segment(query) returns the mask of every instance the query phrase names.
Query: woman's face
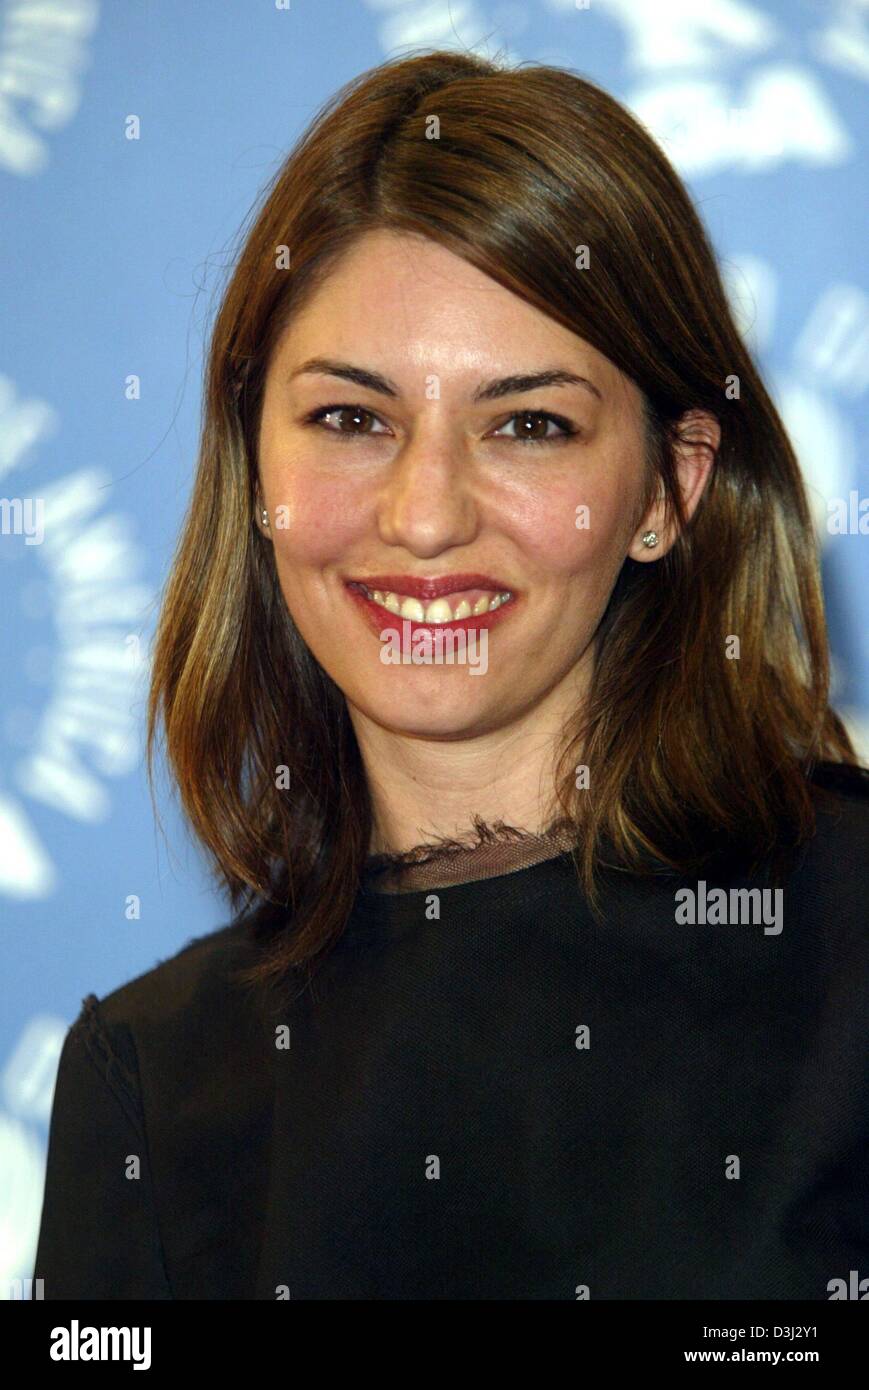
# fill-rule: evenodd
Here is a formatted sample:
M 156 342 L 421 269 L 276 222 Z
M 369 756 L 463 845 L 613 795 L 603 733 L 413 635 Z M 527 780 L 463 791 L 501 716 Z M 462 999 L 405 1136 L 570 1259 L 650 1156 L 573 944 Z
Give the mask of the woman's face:
M 585 684 L 595 633 L 626 555 L 653 558 L 638 539 L 644 475 L 641 400 L 637 387 L 594 348 L 435 242 L 380 230 L 361 237 L 278 341 L 267 374 L 259 439 L 260 504 L 268 509 L 271 539 L 282 593 L 297 627 L 316 659 L 342 690 L 352 713 L 402 734 L 456 739 L 491 731 L 542 710 L 573 707 Z M 579 378 L 536 385 L 511 380 L 551 371 Z

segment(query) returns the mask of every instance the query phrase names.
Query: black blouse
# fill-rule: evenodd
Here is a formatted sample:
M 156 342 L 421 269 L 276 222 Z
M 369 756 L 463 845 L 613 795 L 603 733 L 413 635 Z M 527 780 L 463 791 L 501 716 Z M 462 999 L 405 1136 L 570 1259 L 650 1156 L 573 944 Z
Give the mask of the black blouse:
M 286 991 L 277 1005 L 233 980 L 255 951 L 244 922 L 210 933 L 99 1001 L 90 994 L 64 1042 L 52 1111 L 44 1203 L 35 1269 L 47 1299 L 829 1299 L 835 1282 L 869 1266 L 869 778 L 855 773 L 818 814 L 818 832 L 779 891 L 731 874 L 706 880 L 607 878 L 601 923 L 593 918 L 564 851 L 487 876 L 390 894 L 368 873 L 347 928 L 309 988 Z

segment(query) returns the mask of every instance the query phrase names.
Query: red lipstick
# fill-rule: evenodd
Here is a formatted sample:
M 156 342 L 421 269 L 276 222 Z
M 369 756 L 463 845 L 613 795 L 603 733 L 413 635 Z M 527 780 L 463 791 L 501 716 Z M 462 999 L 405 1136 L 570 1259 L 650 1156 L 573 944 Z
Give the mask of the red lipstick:
M 491 576 L 478 573 L 458 573 L 431 578 L 422 578 L 409 575 L 378 575 L 361 577 L 346 582 L 364 584 L 370 591 L 391 592 L 427 602 L 461 591 L 479 589 L 495 593 L 509 591 L 509 585 Z
M 423 577 L 396 574 L 368 576 L 345 580 L 345 586 L 350 598 L 358 607 L 371 630 L 379 637 L 387 628 L 412 635 L 419 629 L 434 636 L 449 631 L 457 633 L 491 628 L 509 616 L 518 602 L 517 595 L 507 584 L 492 576 L 476 572 L 462 572 L 443 576 Z M 512 596 L 491 611 L 436 623 L 404 618 L 398 613 L 393 613 L 368 595 L 376 591 L 383 593 L 390 592 L 402 598 L 413 598 L 423 604 L 458 594 L 467 595 L 471 604 L 484 593 L 492 595 L 509 592 Z

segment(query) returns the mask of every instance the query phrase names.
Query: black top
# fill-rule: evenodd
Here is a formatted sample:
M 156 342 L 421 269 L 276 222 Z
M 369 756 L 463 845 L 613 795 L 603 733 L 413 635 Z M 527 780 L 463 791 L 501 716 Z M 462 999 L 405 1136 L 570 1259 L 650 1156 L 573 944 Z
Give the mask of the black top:
M 706 921 L 685 922 L 685 886 L 704 897 L 698 882 L 613 876 L 604 889 L 605 921 L 593 920 L 566 853 L 518 870 L 429 892 L 373 893 L 368 879 L 345 932 L 308 991 L 288 991 L 277 1014 L 232 982 L 231 971 L 253 959 L 246 927 L 238 923 L 205 936 L 100 1001 L 90 995 L 64 1041 L 53 1107 L 45 1194 L 35 1271 L 47 1299 L 578 1299 L 828 1299 L 830 1281 L 869 1273 L 869 780 L 855 776 L 853 788 L 838 793 L 783 888 L 753 919 L 728 896 L 728 922 L 713 921 L 712 890 L 753 886 L 737 876 L 705 880 Z

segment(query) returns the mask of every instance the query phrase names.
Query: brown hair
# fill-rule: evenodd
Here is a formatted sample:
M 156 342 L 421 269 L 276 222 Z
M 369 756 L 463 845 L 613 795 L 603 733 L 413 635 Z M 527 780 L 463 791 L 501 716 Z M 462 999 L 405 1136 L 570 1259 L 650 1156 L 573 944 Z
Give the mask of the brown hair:
M 279 334 L 357 237 L 385 227 L 434 239 L 592 344 L 635 382 L 643 394 L 650 439 L 649 487 L 661 486 L 681 529 L 676 543 L 658 563 L 625 562 L 600 625 L 590 697 L 566 735 L 557 771 L 557 801 L 577 827 L 576 867 L 593 906 L 598 871 L 606 862 L 635 873 L 696 870 L 725 846 L 757 865 L 785 839 L 800 844 L 815 828 L 810 776 L 817 761 L 856 763 L 854 748 L 828 701 L 828 652 L 816 546 L 799 467 L 784 428 L 734 324 L 711 246 L 687 193 L 660 149 L 633 117 L 606 92 L 567 70 L 546 66 L 508 68 L 462 53 L 434 52 L 392 60 L 352 80 L 326 104 L 268 186 L 216 314 L 207 362 L 201 447 L 192 499 L 167 585 L 157 632 L 148 713 L 148 770 L 153 782 L 155 727 L 163 721 L 168 758 L 190 824 L 209 854 L 234 909 L 249 911 L 263 945 L 252 979 L 275 980 L 322 957 L 348 920 L 369 848 L 372 818 L 365 773 L 343 695 L 303 643 L 280 592 L 272 549 L 253 522 L 257 477 L 256 444 L 266 368 Z M 682 511 L 672 452 L 676 422 L 691 407 L 713 411 L 721 425 L 721 443 L 709 482 L 689 525 Z M 577 792 L 574 773 L 581 749 L 594 791 Z M 588 246 L 589 269 L 577 270 L 576 247 Z M 289 791 L 275 785 L 279 766 L 290 768 Z M 739 660 L 727 659 L 726 640 L 740 638 Z

